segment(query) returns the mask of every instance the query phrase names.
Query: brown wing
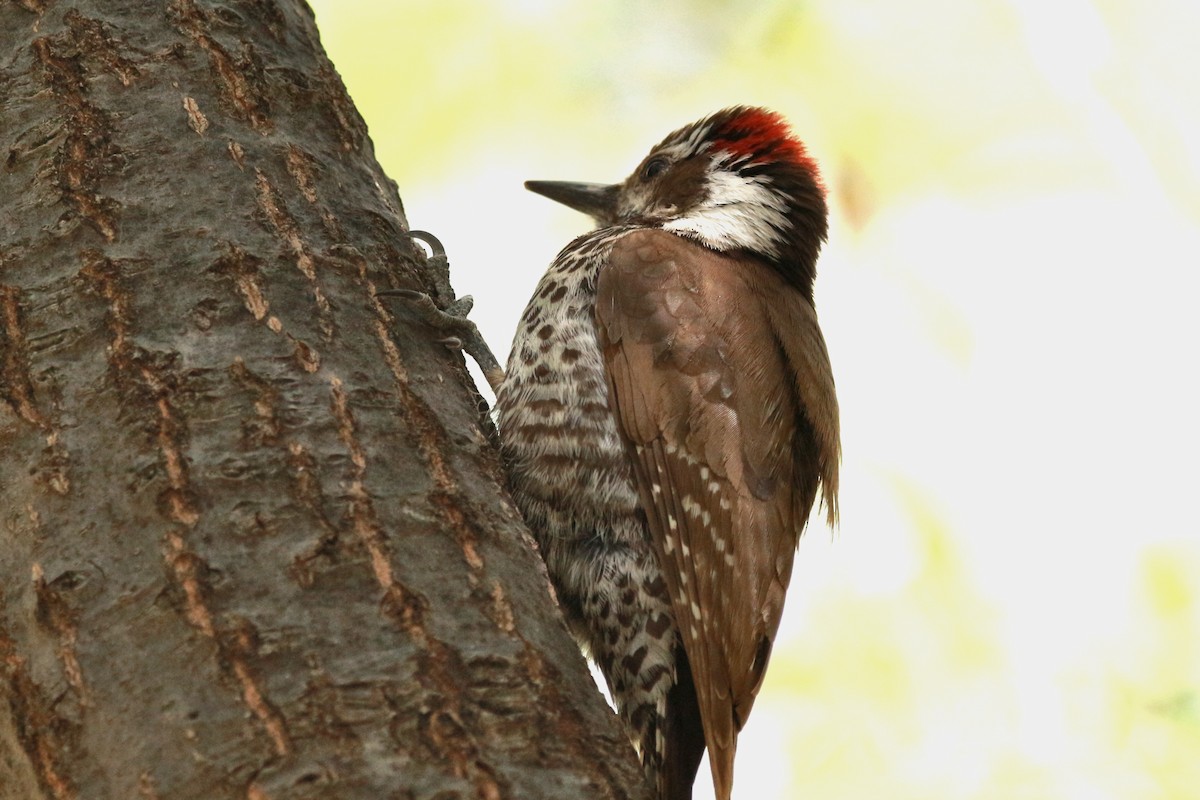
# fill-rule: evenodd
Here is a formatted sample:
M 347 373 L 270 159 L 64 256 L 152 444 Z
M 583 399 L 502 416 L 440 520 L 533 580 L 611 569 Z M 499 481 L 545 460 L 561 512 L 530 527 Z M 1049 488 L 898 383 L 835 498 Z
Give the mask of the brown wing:
M 642 231 L 622 237 L 598 278 L 596 318 L 609 378 L 611 401 L 635 462 L 635 474 L 655 548 L 663 568 L 693 676 L 718 797 L 728 797 L 736 739 L 761 683 L 781 612 L 795 548 L 821 482 L 830 520 L 835 518 L 839 452 L 837 404 L 825 346 L 811 305 L 762 261 L 720 254 L 663 231 Z

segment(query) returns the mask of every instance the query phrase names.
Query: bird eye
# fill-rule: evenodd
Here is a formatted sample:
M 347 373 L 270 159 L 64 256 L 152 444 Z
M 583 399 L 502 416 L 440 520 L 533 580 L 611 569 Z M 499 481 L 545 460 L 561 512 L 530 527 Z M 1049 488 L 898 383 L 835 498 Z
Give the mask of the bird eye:
M 642 180 L 648 181 L 663 173 L 668 167 L 670 163 L 666 157 L 662 156 L 656 156 L 648 161 L 642 170 L 641 176 Z

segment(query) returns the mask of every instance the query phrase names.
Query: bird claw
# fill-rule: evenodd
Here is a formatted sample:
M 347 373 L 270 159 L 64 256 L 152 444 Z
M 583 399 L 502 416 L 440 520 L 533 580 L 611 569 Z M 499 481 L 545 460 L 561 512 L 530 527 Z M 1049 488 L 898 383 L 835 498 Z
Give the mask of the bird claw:
M 427 262 L 437 296 L 413 290 L 393 290 L 377 291 L 376 296 L 400 297 L 412 308 L 424 323 L 439 332 L 447 335 L 437 341 L 451 349 L 460 350 L 472 356 L 494 390 L 498 390 L 504 376 L 503 370 L 474 322 L 466 317 L 473 308 L 474 301 L 470 294 L 456 299 L 449 280 L 449 263 L 443 246 L 436 236 L 424 231 L 408 231 L 408 237 L 424 242 L 430 249 Z

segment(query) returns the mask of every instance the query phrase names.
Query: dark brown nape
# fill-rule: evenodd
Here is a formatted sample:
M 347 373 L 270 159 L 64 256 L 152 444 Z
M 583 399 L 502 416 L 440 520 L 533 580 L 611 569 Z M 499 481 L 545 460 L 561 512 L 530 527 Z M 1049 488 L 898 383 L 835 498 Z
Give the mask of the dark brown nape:
M 688 659 L 682 644 L 677 644 L 675 650 L 677 682 L 668 694 L 665 732 L 667 745 L 662 767 L 661 800 L 691 800 L 693 784 L 705 749 L 705 739 L 701 716 Z
M 775 188 L 791 198 L 791 222 L 793 227 L 783 246 L 778 267 L 783 276 L 812 303 L 817 258 L 828 233 L 828 208 L 824 189 L 818 176 L 805 166 L 787 165 L 771 172 Z

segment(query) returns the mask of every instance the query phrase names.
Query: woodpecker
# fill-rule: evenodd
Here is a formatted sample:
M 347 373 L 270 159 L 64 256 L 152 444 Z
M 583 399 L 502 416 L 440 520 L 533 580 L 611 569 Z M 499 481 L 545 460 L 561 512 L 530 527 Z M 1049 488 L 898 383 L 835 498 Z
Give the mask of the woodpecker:
M 567 244 L 542 278 L 521 319 L 497 398 L 499 434 L 515 500 L 536 537 L 569 629 L 603 674 L 618 712 L 661 800 L 689 799 L 702 754 L 708 748 L 716 797 L 729 800 L 737 738 L 762 683 L 781 615 L 798 540 L 819 493 L 830 526 L 836 523 L 840 450 L 838 409 L 831 366 L 812 300 L 816 259 L 827 232 L 827 204 L 817 166 L 781 116 L 766 109 L 740 106 L 717 112 L 667 135 L 624 182 L 615 185 L 530 181 L 526 188 L 590 215 L 599 227 Z

